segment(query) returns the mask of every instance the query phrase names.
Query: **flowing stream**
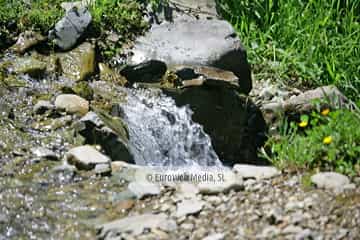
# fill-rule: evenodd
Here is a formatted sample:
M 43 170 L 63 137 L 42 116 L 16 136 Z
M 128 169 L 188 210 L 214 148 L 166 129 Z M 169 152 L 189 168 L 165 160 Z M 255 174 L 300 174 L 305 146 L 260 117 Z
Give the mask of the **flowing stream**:
M 211 139 L 204 131 L 201 125 L 192 121 L 192 111 L 188 106 L 178 107 L 173 99 L 156 90 L 146 89 L 127 89 L 128 96 L 126 104 L 121 105 L 124 119 L 128 126 L 130 138 L 130 149 L 135 158 L 135 162 L 140 165 L 177 167 L 182 166 L 199 166 L 203 167 L 210 166 L 221 166 L 221 162 L 218 157 L 211 144 Z

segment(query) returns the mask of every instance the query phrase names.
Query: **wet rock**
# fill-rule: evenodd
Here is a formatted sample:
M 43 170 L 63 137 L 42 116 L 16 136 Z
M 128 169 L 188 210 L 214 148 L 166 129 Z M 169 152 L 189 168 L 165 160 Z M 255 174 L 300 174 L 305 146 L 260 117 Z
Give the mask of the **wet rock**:
M 134 163 L 133 157 L 130 151 L 129 146 L 129 138 L 128 131 L 126 126 L 120 118 L 116 117 L 112 117 L 104 112 L 97 109 L 97 113 L 93 112 L 90 112 L 83 117 L 75 126 L 76 131 L 82 136 L 85 137 L 87 144 L 100 144 L 108 156 L 110 156 L 113 161 L 124 161 L 130 163 Z
M 38 77 L 45 73 L 47 67 L 46 63 L 36 59 L 33 57 L 24 57 L 20 58 L 16 58 L 13 64 L 13 69 L 15 73 L 20 74 L 27 74 L 32 77 Z
M 91 101 L 93 98 L 94 92 L 90 85 L 86 82 L 84 81 L 80 81 L 82 82 L 77 82 L 72 88 L 73 92 L 77 95 L 78 95 L 83 98 L 89 101 Z
M 46 111 L 54 109 L 55 107 L 50 101 L 40 100 L 35 104 L 34 108 L 34 112 L 37 114 L 44 114 Z
M 184 216 L 191 215 L 199 213 L 202 209 L 204 205 L 204 202 L 196 199 L 185 199 L 178 203 L 177 206 L 176 217 L 178 217 L 179 218 Z
M 127 83 L 127 79 L 124 77 L 119 73 L 114 70 L 109 68 L 106 64 L 102 63 L 99 63 L 100 79 L 102 81 L 106 81 L 115 82 L 119 84 L 121 86 L 125 86 Z
M 339 191 L 343 191 L 344 187 L 350 184 L 350 181 L 348 177 L 338 173 L 332 172 L 323 172 L 315 174 L 311 178 L 311 182 L 315 184 L 317 187 L 327 189 Z
M 171 231 L 176 225 L 173 220 L 167 218 L 166 214 L 142 214 L 144 215 L 139 215 L 128 217 L 101 225 L 97 228 L 101 230 L 99 236 L 102 239 L 110 239 L 122 233 L 129 233 L 135 236 L 141 235 L 145 230 L 149 230 L 158 228 L 165 231 L 170 229 Z
M 282 173 L 274 167 L 264 166 L 259 166 L 243 164 L 236 164 L 233 168 L 235 172 L 241 176 L 245 179 L 251 178 L 255 178 L 257 180 L 265 179 L 269 179 L 280 175 Z
M 85 115 L 89 110 L 89 102 L 86 100 L 76 95 L 72 94 L 62 94 L 58 96 L 57 96 L 55 101 L 55 105 L 56 109 L 63 110 L 70 114 L 74 114 Z
M 235 191 L 243 189 L 244 187 L 242 178 L 230 171 L 225 171 L 223 172 L 219 171 L 218 173 L 214 173 L 214 177 L 216 178 L 214 182 L 210 181 L 206 181 L 198 183 L 199 192 L 202 194 L 211 194 L 226 193 L 230 191 L 231 190 L 235 190 Z
M 238 163 L 258 163 L 258 155 L 257 157 L 258 148 L 263 145 L 266 138 L 265 134 L 267 129 L 265 122 L 259 109 L 247 98 L 240 95 L 236 89 L 218 86 L 193 86 L 180 89 L 178 88 L 163 88 L 164 92 L 176 101 L 177 106 L 183 106 L 188 105 L 193 112 L 192 119 L 203 126 L 205 131 L 211 138 L 214 149 L 225 165 L 232 165 Z
M 13 50 L 18 53 L 24 53 L 30 48 L 46 40 L 46 38 L 39 33 L 38 32 L 30 31 L 25 31 L 25 32 L 20 34 L 17 41 L 12 47 Z
M 92 19 L 90 12 L 84 7 L 80 7 L 78 8 L 71 8 L 66 14 L 60 21 L 56 23 L 55 27 L 56 28 L 49 33 L 49 38 L 54 39 L 54 43 L 63 50 L 68 50 L 72 48 L 76 44 L 78 40 L 84 33 L 90 23 Z
M 136 195 L 138 199 L 141 199 L 146 197 L 151 196 L 159 195 L 161 192 L 161 190 L 159 185 L 146 182 L 131 182 L 128 187 L 128 189 Z
M 55 160 L 58 160 L 58 156 L 52 151 L 46 148 L 42 147 L 33 147 L 35 148 L 31 148 L 31 152 L 37 157 L 39 158 L 43 158 Z
M 200 66 L 187 66 L 181 65 L 183 66 L 176 66 L 171 68 L 179 78 L 183 80 L 182 84 L 184 87 L 197 86 L 205 85 L 206 86 L 219 86 L 239 88 L 239 78 L 233 73 L 229 71 L 224 70 L 212 67 Z
M 95 51 L 93 45 L 85 42 L 76 48 L 69 52 L 65 53 L 58 54 L 59 61 L 62 71 L 63 75 L 68 78 L 75 81 L 80 81 L 84 80 L 95 72 Z
M 150 59 L 140 63 L 139 64 L 129 65 L 122 69 L 120 73 L 124 76 L 125 76 L 128 81 L 132 83 L 137 82 L 158 82 L 165 73 L 167 69 L 167 67 L 165 63 L 161 61 L 155 60 Z
M 247 93 L 251 90 L 251 82 L 250 67 L 247 61 L 246 52 L 231 26 L 228 22 L 220 20 L 198 20 L 180 19 L 173 23 L 165 23 L 157 26 L 153 26 L 149 32 L 144 36 L 137 39 L 133 51 L 133 55 L 130 60 L 130 65 L 135 65 L 147 62 L 151 60 L 156 60 L 164 62 L 169 66 L 178 65 L 199 65 L 212 66 L 221 69 L 233 72 L 239 79 L 239 85 L 242 92 Z
M 66 153 L 65 158 L 69 164 L 74 165 L 80 170 L 90 170 L 94 169 L 96 165 L 101 164 L 106 164 L 110 165 L 110 159 L 106 156 L 101 153 L 94 148 L 88 145 L 77 147 L 76 147 L 72 149 Z

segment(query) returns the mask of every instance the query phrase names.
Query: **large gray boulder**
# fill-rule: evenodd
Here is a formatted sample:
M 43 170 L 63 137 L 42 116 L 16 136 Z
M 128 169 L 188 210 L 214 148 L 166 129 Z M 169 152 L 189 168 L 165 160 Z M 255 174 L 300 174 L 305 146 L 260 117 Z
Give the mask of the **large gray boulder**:
M 78 40 L 84 33 L 89 24 L 91 23 L 92 17 L 90 13 L 87 8 L 83 7 L 74 7 L 67 11 L 65 16 L 55 25 L 55 29 L 49 33 L 49 37 L 53 39 L 56 45 L 63 50 L 68 50 L 75 46 L 75 45 Z
M 252 87 L 251 78 L 250 67 L 247 61 L 247 55 L 245 50 L 231 25 L 225 21 L 216 19 L 208 20 L 204 19 L 196 20 L 189 18 L 180 18 L 173 23 L 166 22 L 160 25 L 153 26 L 149 32 L 144 36 L 138 38 L 132 51 L 133 55 L 129 60 L 129 65 L 137 65 L 154 60 L 165 62 L 170 67 L 174 65 L 195 65 L 210 66 L 233 72 L 239 79 L 240 92 L 249 93 Z

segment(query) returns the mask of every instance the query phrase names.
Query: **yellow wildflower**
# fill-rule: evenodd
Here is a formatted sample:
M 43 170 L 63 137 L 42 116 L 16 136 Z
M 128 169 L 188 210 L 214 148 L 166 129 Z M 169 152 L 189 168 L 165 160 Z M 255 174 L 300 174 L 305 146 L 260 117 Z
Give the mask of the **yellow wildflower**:
M 301 128 L 305 128 L 308 124 L 308 121 L 301 121 L 299 124 L 299 125 Z
M 330 110 L 331 109 L 327 108 L 321 111 L 321 115 L 326 116 L 329 114 Z
M 331 143 L 333 139 L 332 138 L 331 136 L 328 136 L 323 139 L 323 143 L 327 145 Z

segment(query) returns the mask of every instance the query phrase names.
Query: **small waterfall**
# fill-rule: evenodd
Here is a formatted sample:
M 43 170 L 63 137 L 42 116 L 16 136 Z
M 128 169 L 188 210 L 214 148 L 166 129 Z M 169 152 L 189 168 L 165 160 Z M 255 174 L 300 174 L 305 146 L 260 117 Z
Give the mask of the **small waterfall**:
M 186 166 L 199 166 L 203 167 L 212 166 L 221 166 L 222 164 L 212 146 L 210 137 L 204 131 L 202 126 L 192 121 L 192 111 L 188 106 L 178 107 L 173 99 L 163 94 L 160 90 L 152 89 L 126 89 L 127 93 L 127 103 L 120 106 L 123 112 L 124 121 L 128 124 L 130 139 L 130 149 L 135 158 L 135 162 L 140 165 L 177 167 Z

